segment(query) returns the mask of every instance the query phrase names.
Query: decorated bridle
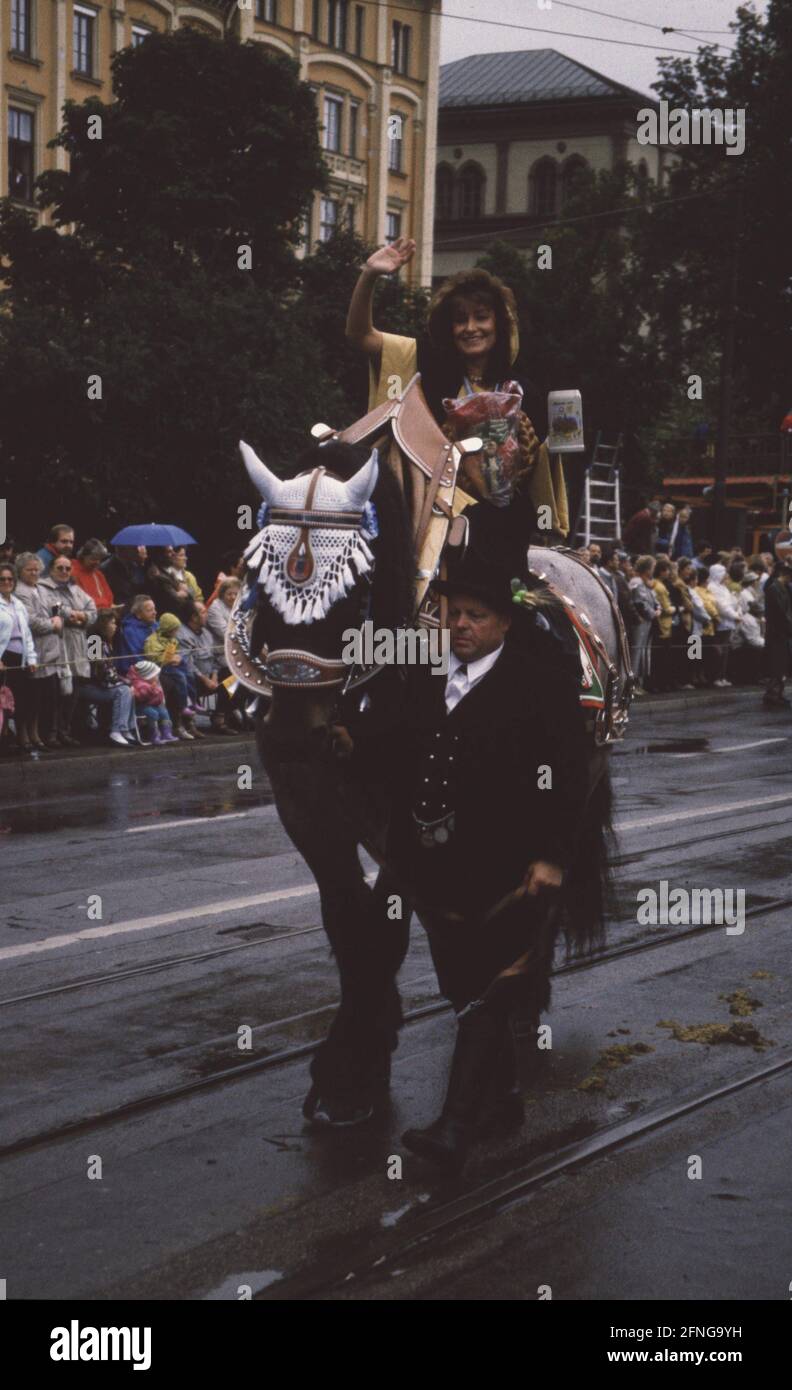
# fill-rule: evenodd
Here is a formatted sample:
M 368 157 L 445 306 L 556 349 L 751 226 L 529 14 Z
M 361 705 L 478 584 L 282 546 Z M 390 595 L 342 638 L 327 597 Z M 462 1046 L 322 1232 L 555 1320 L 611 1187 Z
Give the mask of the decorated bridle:
M 230 670 L 248 689 L 267 695 L 274 688 L 303 689 L 352 689 L 374 676 L 381 667 L 354 667 L 344 660 L 320 657 L 297 646 L 263 650 L 256 656 L 250 651 L 249 614 L 262 592 L 288 625 L 304 625 L 322 619 L 339 599 L 349 595 L 362 577 L 370 580 L 375 560 L 367 542 L 376 534 L 376 518 L 370 500 L 378 475 L 378 455 L 375 449 L 366 464 L 346 483 L 319 465 L 311 471 L 303 502 L 291 501 L 295 484 L 307 475 L 284 483 L 271 473 L 246 443 L 239 444 L 248 473 L 262 495 L 263 504 L 258 517 L 260 529 L 243 554 L 248 569 L 246 585 L 232 611 L 226 638 L 226 654 Z M 361 596 L 362 607 L 368 609 L 369 593 L 366 589 Z M 321 487 L 325 497 L 317 498 Z

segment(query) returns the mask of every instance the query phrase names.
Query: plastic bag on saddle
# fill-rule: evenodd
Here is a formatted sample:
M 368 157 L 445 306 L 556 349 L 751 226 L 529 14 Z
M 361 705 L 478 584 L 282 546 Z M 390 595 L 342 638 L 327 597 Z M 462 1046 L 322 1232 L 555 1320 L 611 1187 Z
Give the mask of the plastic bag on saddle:
M 465 457 L 465 470 L 478 485 L 481 492 L 494 504 L 504 506 L 509 504 L 516 479 L 522 470 L 520 442 L 518 432 L 523 396 L 522 389 L 516 381 L 506 381 L 500 390 L 475 393 L 456 400 L 447 398 L 442 402 L 456 441 L 478 435 L 484 443 L 480 454 Z

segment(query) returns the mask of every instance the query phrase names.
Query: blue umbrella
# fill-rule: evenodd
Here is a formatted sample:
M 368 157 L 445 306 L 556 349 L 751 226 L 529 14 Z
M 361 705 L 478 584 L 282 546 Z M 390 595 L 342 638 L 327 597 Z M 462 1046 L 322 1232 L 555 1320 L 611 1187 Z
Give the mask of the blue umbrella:
M 198 543 L 188 532 L 177 526 L 163 524 L 150 523 L 126 526 L 112 538 L 111 545 L 142 545 L 155 547 L 192 545 Z

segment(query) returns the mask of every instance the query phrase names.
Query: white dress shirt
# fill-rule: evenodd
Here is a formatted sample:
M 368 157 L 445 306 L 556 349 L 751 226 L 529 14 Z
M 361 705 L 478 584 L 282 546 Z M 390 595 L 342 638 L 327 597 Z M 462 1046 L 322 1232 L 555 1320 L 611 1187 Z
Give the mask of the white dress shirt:
M 451 652 L 449 660 L 449 668 L 445 691 L 446 710 L 449 715 L 463 697 L 472 689 L 495 664 L 503 650 L 505 644 L 501 643 L 495 650 L 474 662 L 463 663 Z

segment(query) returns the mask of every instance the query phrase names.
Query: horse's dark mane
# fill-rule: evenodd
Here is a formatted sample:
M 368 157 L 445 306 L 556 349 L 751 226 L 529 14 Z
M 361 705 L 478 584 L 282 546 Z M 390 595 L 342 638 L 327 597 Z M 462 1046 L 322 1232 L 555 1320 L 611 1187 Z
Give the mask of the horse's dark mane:
M 377 627 L 395 628 L 408 624 L 413 616 L 415 565 L 411 526 L 401 489 L 391 470 L 381 460 L 378 479 L 372 498 L 377 512 L 379 535 L 372 545 L 376 560 L 375 576 L 373 585 L 371 619 Z M 313 445 L 302 454 L 297 462 L 296 473 L 311 470 L 320 465 L 345 481 L 361 468 L 371 453 L 367 447 L 334 441 L 324 446 Z

